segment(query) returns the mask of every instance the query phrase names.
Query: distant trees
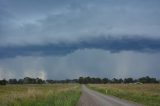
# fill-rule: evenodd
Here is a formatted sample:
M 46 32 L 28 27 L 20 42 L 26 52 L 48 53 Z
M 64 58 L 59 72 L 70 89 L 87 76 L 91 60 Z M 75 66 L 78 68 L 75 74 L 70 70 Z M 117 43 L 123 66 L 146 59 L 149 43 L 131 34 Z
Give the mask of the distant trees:
M 9 79 L 8 83 L 11 84 L 17 84 L 18 83 L 17 79 Z
M 55 83 L 79 83 L 78 79 L 67 79 L 65 80 L 46 80 L 46 83 L 54 84 Z
M 111 81 L 107 78 L 103 78 L 102 81 L 104 84 L 109 83 Z
M 18 84 L 23 84 L 24 80 L 23 82 L 23 79 L 19 79 L 18 82 Z
M 4 79 L 2 80 L 0 80 L 0 85 L 6 85 L 7 81 Z
M 139 79 L 138 81 L 142 83 L 158 83 L 157 79 L 155 78 L 151 78 L 148 76 L 140 78 Z
M 134 83 L 136 81 L 132 79 L 134 78 L 125 78 L 123 82 L 126 83 Z
M 81 84 L 89 84 L 87 83 L 96 84 L 100 84 L 104 83 L 102 84 L 111 83 L 159 83 L 159 81 L 155 78 L 151 78 L 148 76 L 144 77 L 137 79 L 129 78 L 121 79 L 123 78 L 118 79 L 114 78 L 111 80 L 107 78 L 102 78 L 104 79 L 99 78 L 89 77 L 79 77 L 78 83 L 79 82 Z
M 84 77 L 80 77 L 79 79 L 79 83 L 82 84 L 86 84 L 90 83 L 94 84 L 99 83 L 103 83 L 103 80 L 106 84 L 108 81 L 108 79 L 106 78 L 104 79 L 98 78 Z
M 18 79 L 20 80 L 14 79 L 9 79 L 7 83 L 10 84 L 41 84 L 45 83 L 45 81 L 39 78 L 34 78 L 26 77 L 23 79 Z
M 58 80 L 46 80 L 46 81 L 39 78 L 34 78 L 26 77 L 23 79 L 18 79 L 20 80 L 14 79 L 9 79 L 8 81 L 4 79 L 2 80 L 0 80 L 0 85 L 13 84 L 41 84 L 48 83 L 52 84 L 57 83 L 73 83 L 88 84 L 99 84 L 114 83 L 112 84 L 124 83 L 128 84 L 129 83 L 160 83 L 160 79 L 159 82 L 156 78 L 152 78 L 148 76 L 139 78 L 140 79 L 126 78 L 122 79 L 122 78 L 119 79 L 115 78 L 111 79 L 111 80 L 107 78 L 90 77 L 89 77 L 90 76 L 86 77 L 79 77 L 79 79 L 74 79 Z
M 23 83 L 26 84 L 41 84 L 45 83 L 45 81 L 39 78 L 34 79 L 36 78 L 34 78 L 26 77 L 23 79 Z
M 85 84 L 85 78 L 83 77 L 79 77 L 79 83 L 81 84 Z

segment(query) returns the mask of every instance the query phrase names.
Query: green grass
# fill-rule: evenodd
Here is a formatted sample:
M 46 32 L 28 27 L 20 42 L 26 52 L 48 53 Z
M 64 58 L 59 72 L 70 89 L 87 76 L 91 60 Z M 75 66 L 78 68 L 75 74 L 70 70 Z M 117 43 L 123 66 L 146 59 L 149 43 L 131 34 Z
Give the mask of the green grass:
M 0 106 L 76 106 L 79 99 L 81 93 L 80 90 L 80 85 L 76 84 L 57 84 L 53 85 L 14 85 L 0 86 Z
M 88 84 L 90 85 L 86 85 L 90 88 L 97 91 L 107 95 L 110 95 L 114 96 L 131 101 L 132 101 L 142 104 L 146 106 L 160 106 L 160 84 L 138 84 L 140 85 L 136 84 Z

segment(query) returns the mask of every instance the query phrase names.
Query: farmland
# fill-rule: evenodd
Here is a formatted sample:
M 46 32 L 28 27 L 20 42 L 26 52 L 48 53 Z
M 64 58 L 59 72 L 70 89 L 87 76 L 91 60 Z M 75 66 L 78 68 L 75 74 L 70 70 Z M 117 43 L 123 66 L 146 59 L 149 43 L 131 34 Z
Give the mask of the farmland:
M 80 92 L 80 85 L 78 84 L 59 84 L 49 85 L 51 84 L 33 85 L 27 84 L 25 85 L 12 85 L 0 86 L 0 106 L 75 106 L 77 103 L 79 99 L 81 93 Z
M 131 101 L 132 101 L 142 104 L 146 106 L 160 106 L 160 84 L 88 84 L 88 87 L 104 94 L 114 96 Z

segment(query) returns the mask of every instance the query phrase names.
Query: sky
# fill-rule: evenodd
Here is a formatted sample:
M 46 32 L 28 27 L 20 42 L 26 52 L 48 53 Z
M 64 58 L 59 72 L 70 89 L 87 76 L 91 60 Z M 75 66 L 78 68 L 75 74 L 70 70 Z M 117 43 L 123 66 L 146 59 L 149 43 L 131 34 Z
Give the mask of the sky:
M 138 78 L 144 76 L 151 76 L 160 79 L 160 5 L 160 0 L 37 0 L 0 0 L 0 79 L 32 77 L 36 78 L 37 77 L 44 79 L 68 79 L 77 78 L 81 76 L 101 77 L 114 78 L 124 78 L 129 77 Z

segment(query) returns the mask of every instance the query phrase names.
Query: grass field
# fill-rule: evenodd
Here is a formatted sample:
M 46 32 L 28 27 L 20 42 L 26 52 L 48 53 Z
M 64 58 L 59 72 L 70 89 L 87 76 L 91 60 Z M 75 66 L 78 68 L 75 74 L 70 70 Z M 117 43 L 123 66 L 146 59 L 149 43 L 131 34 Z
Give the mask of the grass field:
M 117 97 L 132 101 L 143 104 L 146 106 L 160 106 L 160 84 L 89 84 L 88 87 L 95 90 L 105 94 L 108 95 L 116 96 Z
M 80 95 L 80 85 L 76 84 L 56 84 L 52 85 L 47 84 L 43 85 L 12 85 L 0 86 L 0 106 L 75 106 L 77 103 L 79 99 Z

